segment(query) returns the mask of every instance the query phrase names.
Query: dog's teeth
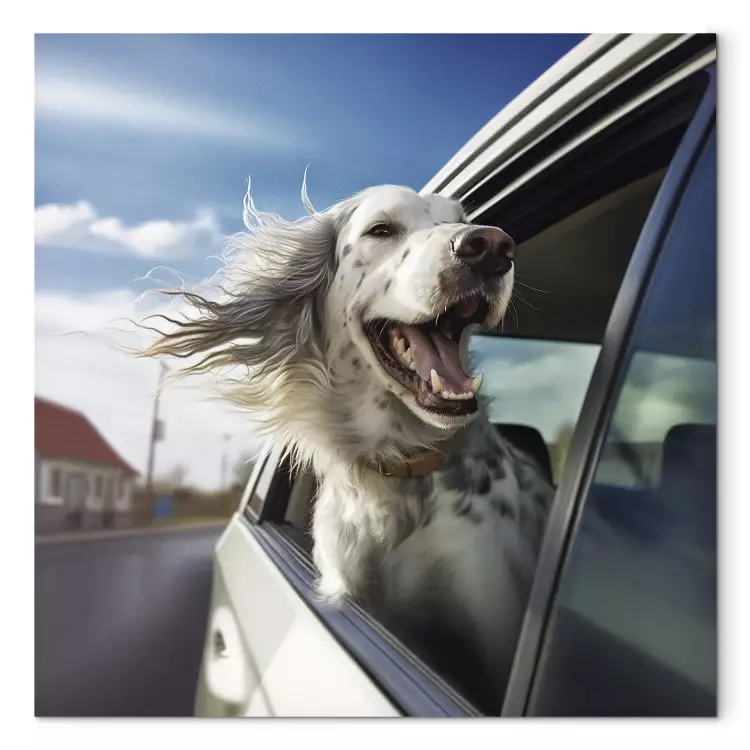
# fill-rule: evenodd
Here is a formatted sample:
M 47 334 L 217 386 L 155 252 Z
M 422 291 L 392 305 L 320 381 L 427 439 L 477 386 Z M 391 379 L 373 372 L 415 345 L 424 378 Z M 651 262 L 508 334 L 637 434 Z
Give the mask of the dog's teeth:
M 477 393 L 478 393 L 483 381 L 483 373 L 479 373 L 472 381 L 472 389 L 473 391 L 472 396 Z
M 402 338 L 397 338 L 395 344 L 397 352 L 402 356 L 405 354 L 406 346 L 406 341 Z
M 435 369 L 431 369 L 430 373 L 432 389 L 434 393 L 441 393 L 443 390 L 443 386 L 441 382 L 440 378 Z
M 413 364 L 413 356 L 410 348 L 408 348 L 402 355 L 405 362 L 410 366 Z

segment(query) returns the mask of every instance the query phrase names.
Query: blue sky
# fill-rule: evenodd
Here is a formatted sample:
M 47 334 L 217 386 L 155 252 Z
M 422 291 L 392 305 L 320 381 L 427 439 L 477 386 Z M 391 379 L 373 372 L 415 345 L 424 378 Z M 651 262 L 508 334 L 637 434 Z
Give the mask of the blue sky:
M 241 229 L 241 201 L 250 175 L 257 206 L 294 219 L 302 213 L 299 196 L 303 172 L 309 163 L 308 188 L 313 203 L 321 209 L 367 186 L 382 183 L 408 184 L 418 190 L 498 111 L 576 44 L 584 35 L 333 35 L 285 36 L 41 35 L 36 37 L 35 223 L 36 321 L 36 393 L 83 410 L 136 468 L 144 468 L 156 363 L 130 360 L 88 336 L 58 338 L 54 334 L 74 330 L 97 331 L 118 315 L 138 316 L 133 297 L 152 284 L 134 282 L 155 266 L 168 265 L 196 280 L 210 275 L 218 265 L 208 257 L 220 250 L 222 236 Z M 162 472 L 179 461 L 191 465 L 189 480 L 203 486 L 217 486 L 223 433 L 238 439 L 232 450 L 239 455 L 247 424 L 192 394 L 174 390 L 162 399 L 168 433 L 156 459 Z
M 127 226 L 151 220 L 192 221 L 197 211 L 210 210 L 224 233 L 241 229 L 241 201 L 248 176 L 252 175 L 257 205 L 294 219 L 301 211 L 298 198 L 303 170 L 310 163 L 309 188 L 314 204 L 324 207 L 368 185 L 391 182 L 420 188 L 485 122 L 583 37 L 569 36 L 486 35 L 134 36 L 39 36 L 36 41 L 37 111 L 35 205 L 90 202 L 100 217 L 116 216 Z M 125 253 L 102 253 L 92 262 L 90 251 L 44 247 L 37 249 L 37 288 L 80 292 L 128 284 L 152 265 Z M 181 259 L 180 269 L 200 276 L 211 269 L 197 247 L 193 257 Z

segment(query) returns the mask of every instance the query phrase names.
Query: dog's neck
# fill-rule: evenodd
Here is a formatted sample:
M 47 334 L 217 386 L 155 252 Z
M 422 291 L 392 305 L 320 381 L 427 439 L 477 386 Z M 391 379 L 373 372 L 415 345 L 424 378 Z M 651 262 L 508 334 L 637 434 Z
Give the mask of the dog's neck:
M 319 396 L 303 399 L 299 391 L 295 409 L 286 411 L 284 420 L 276 423 L 273 431 L 284 444 L 292 446 L 295 453 L 306 463 L 310 464 L 320 478 L 332 471 L 356 472 L 360 470 L 384 476 L 422 476 L 440 467 L 449 441 L 456 434 L 451 430 L 442 430 L 425 424 L 415 416 L 397 399 L 386 391 L 359 388 L 343 389 L 337 386 L 325 399 Z
M 425 476 L 441 468 L 445 461 L 446 456 L 451 444 L 452 440 L 444 440 L 431 450 L 422 450 L 403 459 L 387 461 L 366 459 L 362 459 L 362 464 L 367 468 L 384 476 L 406 478 L 416 478 Z

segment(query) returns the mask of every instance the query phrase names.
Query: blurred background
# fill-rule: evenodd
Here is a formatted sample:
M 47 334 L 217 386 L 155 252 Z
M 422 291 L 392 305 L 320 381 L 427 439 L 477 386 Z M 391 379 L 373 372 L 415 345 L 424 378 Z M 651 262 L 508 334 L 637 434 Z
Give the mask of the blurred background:
M 369 185 L 394 182 L 420 189 L 476 131 L 584 36 L 568 35 L 36 35 L 35 226 L 36 339 L 35 344 L 36 715 L 191 715 L 210 591 L 211 553 L 226 520 L 237 506 L 260 443 L 249 418 L 210 398 L 199 382 L 171 383 L 166 365 L 129 356 L 123 350 L 138 344 L 124 322 L 169 309 L 169 303 L 149 290 L 193 287 L 217 271 L 225 237 L 242 229 L 242 199 L 250 176 L 257 207 L 293 219 L 303 214 L 299 196 L 304 169 L 309 163 L 308 190 L 315 207 L 324 208 Z

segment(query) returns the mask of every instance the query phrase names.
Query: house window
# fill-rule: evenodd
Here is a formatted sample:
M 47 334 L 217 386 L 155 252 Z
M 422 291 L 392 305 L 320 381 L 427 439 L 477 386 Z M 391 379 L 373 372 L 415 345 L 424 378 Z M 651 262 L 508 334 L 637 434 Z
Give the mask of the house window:
M 111 504 L 114 498 L 114 477 L 107 477 L 105 483 L 105 494 L 104 498 L 106 503 Z
M 126 491 L 126 485 L 125 476 L 121 474 L 118 479 L 117 497 L 121 499 L 125 497 Z
M 95 491 L 94 493 L 96 498 L 102 498 L 103 492 L 103 480 L 101 475 L 97 475 L 95 479 Z
M 56 498 L 62 496 L 62 474 L 61 470 L 57 469 L 53 469 L 51 472 L 51 496 Z

